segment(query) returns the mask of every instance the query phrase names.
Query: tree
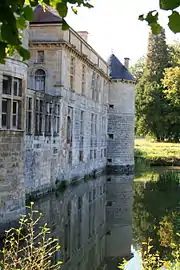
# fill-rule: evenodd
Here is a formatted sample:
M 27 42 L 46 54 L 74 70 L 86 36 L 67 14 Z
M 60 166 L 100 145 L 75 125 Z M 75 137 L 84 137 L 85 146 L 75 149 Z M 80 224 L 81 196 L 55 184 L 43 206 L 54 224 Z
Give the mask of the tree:
M 154 137 L 158 140 L 164 140 L 167 132 L 166 117 L 168 113 L 168 100 L 164 98 L 163 86 L 161 81 L 163 76 L 164 69 L 168 66 L 169 56 L 165 38 L 165 34 L 164 29 L 161 29 L 161 33 L 157 35 L 153 35 L 151 31 L 149 35 L 148 49 L 145 66 L 143 74 L 136 87 L 136 131 L 138 135 L 146 135 L 148 134 Z
M 0 26 L 1 24 L 0 33 L 0 63 L 4 63 L 5 56 L 12 55 L 16 51 L 23 57 L 23 61 L 29 58 L 29 51 L 22 47 L 21 39 L 18 32 L 26 28 L 26 22 L 32 20 L 33 14 L 33 9 L 39 2 L 43 5 L 47 4 L 57 9 L 61 17 L 65 18 L 67 14 L 69 8 L 68 4 L 70 4 L 73 11 L 77 15 L 77 7 L 84 6 L 89 8 L 94 7 L 90 4 L 90 0 L 0 0 Z M 171 14 L 168 16 L 169 20 L 168 27 L 175 33 L 180 32 L 180 15 L 176 10 L 180 5 L 180 0 L 159 0 L 159 6 L 161 10 L 171 11 Z M 160 33 L 161 28 L 158 22 L 158 11 L 151 11 L 146 15 L 140 15 L 138 20 L 147 21 L 152 30 L 154 34 Z M 63 29 L 68 27 L 67 23 L 63 19 Z
M 132 66 L 130 67 L 130 71 L 136 79 L 138 82 L 142 76 L 143 72 L 144 72 L 145 64 L 145 58 L 143 55 L 142 57 L 138 59 L 134 66 Z
M 173 67 L 180 66 L 180 42 L 177 41 L 173 44 L 168 45 L 169 52 L 170 56 L 170 66 Z
M 163 85 L 165 89 L 164 92 L 166 96 L 167 99 L 173 104 L 180 106 L 180 67 L 176 66 L 177 67 L 169 68 L 165 69 L 164 77 L 162 81 Z

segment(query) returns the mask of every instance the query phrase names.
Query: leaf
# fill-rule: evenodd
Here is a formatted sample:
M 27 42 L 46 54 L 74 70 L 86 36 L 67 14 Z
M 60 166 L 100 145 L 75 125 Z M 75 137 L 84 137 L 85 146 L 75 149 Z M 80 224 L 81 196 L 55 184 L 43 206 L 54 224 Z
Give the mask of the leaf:
M 2 40 L 6 41 L 11 45 L 17 45 L 21 44 L 21 43 L 18 36 L 18 32 L 15 26 L 5 23 L 3 23 L 1 27 L 1 34 Z
M 26 28 L 27 24 L 26 23 L 26 19 L 23 17 L 18 17 L 16 20 L 16 25 L 18 29 L 22 29 Z
M 160 25 L 161 24 L 156 23 L 153 23 L 149 26 L 151 26 L 152 33 L 155 34 L 155 35 L 160 33 L 162 28 Z
M 180 15 L 177 11 L 173 11 L 171 15 L 169 17 L 169 21 L 168 25 L 171 30 L 175 33 L 176 33 L 180 32 Z
M 77 8 L 73 7 L 71 7 L 72 11 L 77 15 Z
M 0 41 L 0 63 L 4 64 L 5 63 L 5 59 L 4 59 L 6 56 L 6 52 L 5 51 L 7 43 Z
M 68 10 L 67 3 L 63 3 L 61 2 L 56 4 L 56 8 L 58 11 L 61 17 L 66 17 Z
M 160 8 L 166 10 L 172 10 L 180 6 L 180 0 L 160 0 Z
M 145 20 L 144 17 L 143 13 L 142 15 L 139 15 L 138 20 L 143 21 Z
M 157 23 L 158 19 L 158 12 L 154 10 L 152 11 L 150 11 L 147 15 L 145 19 L 148 23 L 148 24 Z
M 83 3 L 83 6 L 90 8 L 93 8 L 94 6 L 88 3 Z
M 70 26 L 69 26 L 65 20 L 63 20 L 62 25 L 62 30 L 68 30 Z
M 33 9 L 29 6 L 27 6 L 23 8 L 24 18 L 29 21 L 31 21 L 33 18 L 33 14 L 34 16 Z

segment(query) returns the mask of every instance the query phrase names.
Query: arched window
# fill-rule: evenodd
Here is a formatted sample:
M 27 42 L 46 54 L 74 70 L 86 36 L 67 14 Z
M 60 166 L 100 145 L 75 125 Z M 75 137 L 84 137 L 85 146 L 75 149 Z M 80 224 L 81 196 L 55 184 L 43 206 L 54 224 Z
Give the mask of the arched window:
M 35 73 L 35 90 L 37 90 L 44 91 L 45 89 L 45 74 L 44 70 L 40 69 L 38 69 Z
M 67 143 L 70 144 L 72 143 L 72 126 L 71 119 L 68 115 L 67 120 Z

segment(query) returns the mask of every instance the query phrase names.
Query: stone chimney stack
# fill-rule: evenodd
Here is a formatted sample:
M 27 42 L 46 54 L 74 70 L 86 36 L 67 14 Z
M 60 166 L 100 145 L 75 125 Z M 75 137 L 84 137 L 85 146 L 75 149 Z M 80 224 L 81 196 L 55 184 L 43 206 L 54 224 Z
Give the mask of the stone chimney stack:
M 88 41 L 88 34 L 90 34 L 86 31 L 79 31 L 77 32 L 87 43 Z
M 124 65 L 128 70 L 129 68 L 129 63 L 130 59 L 127 57 L 125 57 L 124 60 Z

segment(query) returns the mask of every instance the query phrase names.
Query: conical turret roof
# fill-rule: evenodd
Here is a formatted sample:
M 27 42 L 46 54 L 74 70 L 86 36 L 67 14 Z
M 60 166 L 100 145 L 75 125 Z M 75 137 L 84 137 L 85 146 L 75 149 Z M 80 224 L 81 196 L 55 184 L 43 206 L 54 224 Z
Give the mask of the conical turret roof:
M 128 71 L 128 70 L 120 61 L 114 54 L 112 54 L 109 59 L 108 62 L 109 64 L 110 74 L 109 74 L 112 79 L 118 79 L 123 80 L 136 81 L 132 74 Z

